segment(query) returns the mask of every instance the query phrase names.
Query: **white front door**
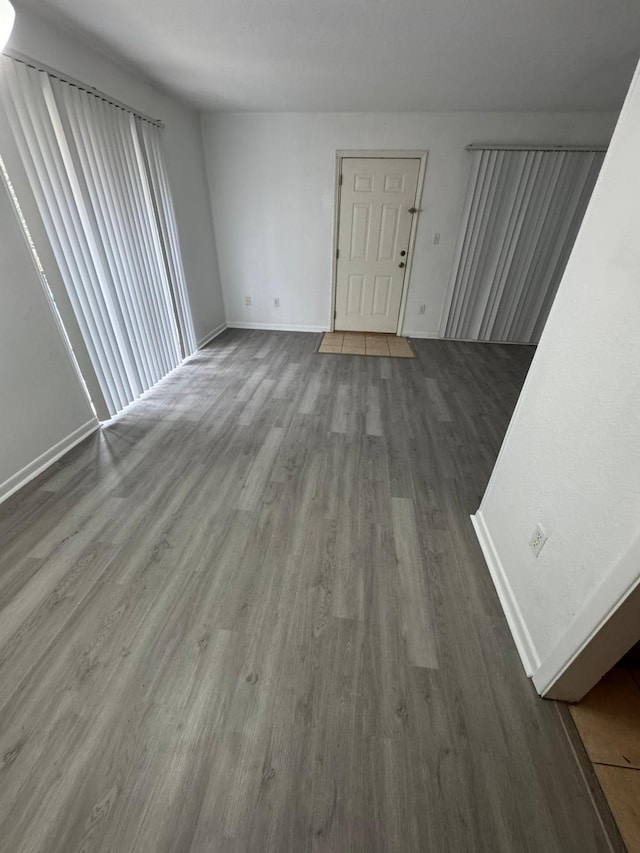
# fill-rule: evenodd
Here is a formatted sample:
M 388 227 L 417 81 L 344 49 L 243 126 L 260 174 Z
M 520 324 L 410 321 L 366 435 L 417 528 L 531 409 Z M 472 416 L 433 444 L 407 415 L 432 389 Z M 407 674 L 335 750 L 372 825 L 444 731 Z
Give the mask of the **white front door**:
M 397 329 L 405 274 L 412 220 L 410 209 L 415 206 L 420 158 L 343 158 L 339 213 L 335 330 L 395 333 Z

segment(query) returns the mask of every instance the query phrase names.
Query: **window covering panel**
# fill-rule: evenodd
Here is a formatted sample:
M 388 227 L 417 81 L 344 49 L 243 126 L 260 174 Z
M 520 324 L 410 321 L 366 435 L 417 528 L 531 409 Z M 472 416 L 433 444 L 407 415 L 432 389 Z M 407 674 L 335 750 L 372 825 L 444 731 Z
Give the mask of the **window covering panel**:
M 471 151 L 471 171 L 452 271 L 443 332 L 444 337 L 478 340 L 536 343 L 542 331 L 604 158 L 604 151 L 568 151 L 481 149 Z
M 148 125 L 153 134 L 146 133 L 144 121 L 132 113 L 24 63 L 6 57 L 2 59 L 3 96 L 7 113 L 49 238 L 109 413 L 114 415 L 148 389 L 196 349 L 169 188 L 159 138 L 160 128 Z
M 161 129 L 137 116 L 135 121 L 145 159 L 148 176 L 152 189 L 157 220 L 163 239 L 164 257 L 169 277 L 172 283 L 172 292 L 185 355 L 194 353 L 197 347 L 182 260 L 177 223 L 162 146 Z

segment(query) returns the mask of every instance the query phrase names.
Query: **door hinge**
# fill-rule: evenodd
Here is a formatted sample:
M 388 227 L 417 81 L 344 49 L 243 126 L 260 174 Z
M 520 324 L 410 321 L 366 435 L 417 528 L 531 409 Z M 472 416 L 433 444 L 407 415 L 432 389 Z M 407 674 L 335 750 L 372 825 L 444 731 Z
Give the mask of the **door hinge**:
M 339 186 L 342 186 L 343 182 L 343 176 L 344 175 L 340 174 L 339 179 Z
M 337 310 L 338 309 L 334 310 L 334 321 L 337 317 Z
M 337 248 L 336 253 L 336 259 L 340 258 L 339 257 L 339 248 Z

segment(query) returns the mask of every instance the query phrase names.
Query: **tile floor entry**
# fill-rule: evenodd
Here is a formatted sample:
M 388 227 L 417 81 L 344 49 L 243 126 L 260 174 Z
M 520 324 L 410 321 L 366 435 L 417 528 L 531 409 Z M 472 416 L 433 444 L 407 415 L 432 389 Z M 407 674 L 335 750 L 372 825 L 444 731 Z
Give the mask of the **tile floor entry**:
M 570 706 L 572 716 L 625 842 L 630 853 L 640 853 L 640 670 L 616 666 L 578 704 Z
M 359 332 L 326 332 L 323 336 L 318 352 L 323 353 L 330 353 L 407 358 L 416 358 L 407 338 L 388 334 L 374 334 Z

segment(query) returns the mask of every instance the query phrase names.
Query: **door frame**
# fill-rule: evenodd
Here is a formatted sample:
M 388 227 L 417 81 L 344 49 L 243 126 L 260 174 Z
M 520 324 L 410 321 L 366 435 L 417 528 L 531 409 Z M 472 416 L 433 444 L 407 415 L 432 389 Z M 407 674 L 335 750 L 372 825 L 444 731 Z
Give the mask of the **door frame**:
M 335 322 L 338 259 L 337 255 L 340 219 L 341 190 L 340 179 L 343 159 L 419 159 L 420 163 L 416 188 L 416 195 L 414 204 L 418 209 L 418 213 L 413 216 L 407 253 L 407 258 L 397 325 L 395 334 L 400 337 L 403 331 L 408 291 L 413 262 L 414 249 L 420 213 L 428 154 L 428 150 L 346 150 L 336 150 L 334 185 L 334 219 L 332 253 L 332 280 L 329 330 L 334 332 Z

